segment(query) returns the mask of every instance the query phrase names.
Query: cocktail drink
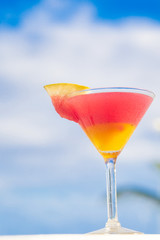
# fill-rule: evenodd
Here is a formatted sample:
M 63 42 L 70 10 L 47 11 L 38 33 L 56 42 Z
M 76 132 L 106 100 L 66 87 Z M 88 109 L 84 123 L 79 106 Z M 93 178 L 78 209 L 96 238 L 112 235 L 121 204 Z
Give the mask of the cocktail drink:
M 120 153 L 132 134 L 153 100 L 154 96 L 152 92 L 145 90 L 133 88 L 123 88 L 119 87 L 90 89 L 83 86 L 71 84 L 53 84 L 49 85 L 46 85 L 45 88 L 51 97 L 53 105 L 60 116 L 78 123 L 84 131 L 103 158 L 106 166 L 107 186 L 107 198 L 108 220 L 104 228 L 93 233 L 101 234 L 110 233 L 121 233 L 123 234 L 138 233 L 135 231 L 124 228 L 122 228 L 118 220 L 117 211 L 116 173 L 115 169 L 117 157 Z

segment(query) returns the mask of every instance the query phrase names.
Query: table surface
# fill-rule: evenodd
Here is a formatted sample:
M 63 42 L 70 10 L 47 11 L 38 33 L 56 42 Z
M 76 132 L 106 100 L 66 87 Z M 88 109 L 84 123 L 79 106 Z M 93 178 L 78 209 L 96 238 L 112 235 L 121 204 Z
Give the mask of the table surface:
M 0 240 L 65 240 L 106 240 L 106 239 L 113 240 L 135 240 L 135 239 L 142 240 L 160 240 L 160 235 L 158 234 L 151 235 L 146 234 L 138 235 L 137 237 L 137 234 L 133 235 L 127 235 L 129 234 L 123 235 L 107 235 L 89 234 L 50 234 L 46 234 L 44 235 L 26 235 L 4 236 L 0 236 Z

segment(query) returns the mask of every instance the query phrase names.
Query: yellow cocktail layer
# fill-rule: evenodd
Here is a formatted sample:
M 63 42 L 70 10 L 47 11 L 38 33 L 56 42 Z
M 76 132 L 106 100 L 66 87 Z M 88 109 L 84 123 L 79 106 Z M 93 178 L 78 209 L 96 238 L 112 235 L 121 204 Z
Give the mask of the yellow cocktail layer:
M 86 127 L 82 127 L 85 132 L 89 138 L 103 157 L 107 160 L 109 158 L 116 158 L 119 154 L 132 134 L 136 127 L 136 126 L 126 123 L 105 123 L 101 124 L 97 124 L 90 126 Z

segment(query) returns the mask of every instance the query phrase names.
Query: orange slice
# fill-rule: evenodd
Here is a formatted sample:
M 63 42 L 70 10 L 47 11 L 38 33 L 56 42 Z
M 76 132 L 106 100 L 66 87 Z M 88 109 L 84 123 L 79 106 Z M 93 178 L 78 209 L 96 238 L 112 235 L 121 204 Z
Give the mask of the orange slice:
M 67 98 L 68 100 L 70 96 L 69 96 L 72 92 L 75 96 L 77 91 L 86 90 L 84 89 L 89 89 L 88 87 L 80 85 L 67 83 L 58 83 L 56 84 L 52 84 L 44 86 L 45 89 L 51 98 L 52 102 L 53 105 L 58 114 L 63 118 L 77 122 L 78 120 L 76 116 L 76 115 L 67 102 Z

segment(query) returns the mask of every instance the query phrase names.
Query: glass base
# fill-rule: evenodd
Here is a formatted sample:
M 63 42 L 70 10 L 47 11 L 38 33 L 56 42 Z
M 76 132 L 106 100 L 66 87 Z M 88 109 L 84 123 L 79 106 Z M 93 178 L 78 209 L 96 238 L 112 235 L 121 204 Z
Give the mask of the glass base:
M 132 230 L 125 228 L 121 227 L 117 228 L 113 228 L 107 229 L 106 227 L 104 228 L 103 228 L 99 230 L 92 232 L 88 233 L 91 234 L 99 234 L 97 235 L 102 234 L 102 235 L 105 234 L 143 234 L 143 233 Z
M 113 221 L 110 222 L 108 221 L 105 227 L 99 230 L 92 232 L 88 233 L 91 234 L 103 234 L 101 235 L 106 234 L 144 234 L 140 232 L 139 232 L 129 229 L 121 227 L 120 223 L 117 220 L 115 223 L 115 220 L 113 225 Z

